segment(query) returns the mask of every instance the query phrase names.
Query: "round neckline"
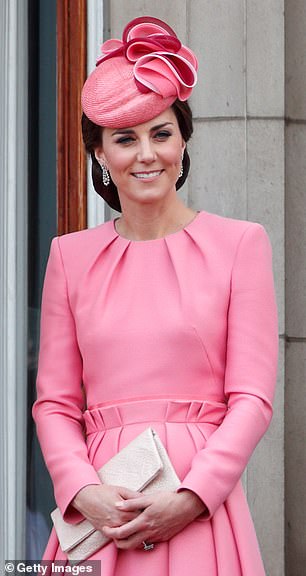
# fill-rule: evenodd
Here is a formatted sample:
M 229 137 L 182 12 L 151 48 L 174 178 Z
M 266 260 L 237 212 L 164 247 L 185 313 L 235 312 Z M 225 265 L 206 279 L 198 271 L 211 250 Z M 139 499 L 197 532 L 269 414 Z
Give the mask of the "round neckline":
M 116 226 L 116 222 L 119 218 L 112 220 L 112 224 L 113 230 L 117 238 L 124 240 L 126 242 L 136 244 L 140 244 L 157 243 L 165 240 L 171 237 L 177 236 L 181 234 L 185 231 L 189 229 L 198 219 L 198 218 L 202 213 L 202 211 L 197 211 L 193 218 L 189 222 L 179 229 L 173 232 L 167 234 L 158 238 L 148 239 L 137 240 L 128 238 L 122 235 L 117 231 Z

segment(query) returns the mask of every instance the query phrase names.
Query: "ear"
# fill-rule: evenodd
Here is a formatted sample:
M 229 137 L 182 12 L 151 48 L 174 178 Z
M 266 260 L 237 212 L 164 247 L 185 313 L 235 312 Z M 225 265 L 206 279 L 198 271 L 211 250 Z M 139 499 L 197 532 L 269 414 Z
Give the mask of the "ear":
M 106 166 L 106 162 L 102 147 L 96 147 L 94 151 L 96 159 L 99 163 L 100 165 L 103 164 Z

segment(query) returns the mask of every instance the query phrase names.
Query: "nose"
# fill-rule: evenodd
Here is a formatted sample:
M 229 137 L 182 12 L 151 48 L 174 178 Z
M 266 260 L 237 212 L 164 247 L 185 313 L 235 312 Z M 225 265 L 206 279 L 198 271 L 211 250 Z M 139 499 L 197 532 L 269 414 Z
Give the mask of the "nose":
M 156 153 L 154 147 L 154 145 L 149 138 L 144 138 L 139 141 L 139 145 L 137 155 L 137 160 L 140 162 L 148 163 L 148 164 L 156 160 Z

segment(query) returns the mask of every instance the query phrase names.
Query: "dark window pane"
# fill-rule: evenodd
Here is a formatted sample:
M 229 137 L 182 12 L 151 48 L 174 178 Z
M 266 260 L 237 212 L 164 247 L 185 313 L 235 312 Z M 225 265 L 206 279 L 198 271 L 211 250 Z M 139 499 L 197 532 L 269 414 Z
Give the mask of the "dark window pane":
M 27 559 L 40 559 L 45 547 L 51 526 L 49 513 L 54 506 L 52 485 L 43 461 L 36 437 L 34 424 L 31 417 L 31 407 L 35 397 L 35 385 L 39 337 L 40 302 L 45 267 L 51 238 L 56 235 L 56 62 L 56 2 L 52 0 L 29 0 L 29 202 L 28 211 L 29 217 L 28 258 L 29 266 L 28 305 L 29 345 L 28 368 L 28 427 L 27 450 Z

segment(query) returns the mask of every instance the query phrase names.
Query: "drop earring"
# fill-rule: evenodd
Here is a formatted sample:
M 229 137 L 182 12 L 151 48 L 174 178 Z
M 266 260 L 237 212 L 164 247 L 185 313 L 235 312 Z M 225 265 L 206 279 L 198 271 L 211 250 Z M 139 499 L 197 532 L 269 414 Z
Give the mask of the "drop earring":
M 108 171 L 104 164 L 101 164 L 102 172 L 102 178 L 104 186 L 108 186 L 110 182 L 110 176 Z
M 182 154 L 182 158 L 180 170 L 178 178 L 181 178 L 183 176 L 184 170 L 183 163 L 184 151 Z

